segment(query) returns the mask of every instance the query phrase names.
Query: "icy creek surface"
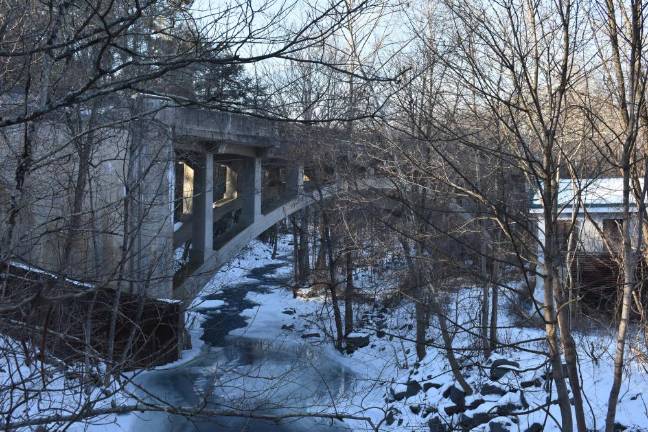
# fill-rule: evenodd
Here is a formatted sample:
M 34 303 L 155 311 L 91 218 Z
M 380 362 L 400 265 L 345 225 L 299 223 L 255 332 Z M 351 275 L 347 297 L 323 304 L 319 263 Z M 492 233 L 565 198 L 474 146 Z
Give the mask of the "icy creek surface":
M 255 415 L 279 415 L 289 412 L 301 412 L 317 410 L 326 411 L 353 386 L 354 373 L 336 360 L 324 346 L 303 338 L 297 332 L 281 331 L 282 304 L 264 305 L 265 314 L 258 314 L 255 302 L 249 299 L 256 294 L 265 294 L 285 289 L 289 279 L 285 271 L 290 265 L 286 257 L 280 256 L 278 260 L 253 267 L 247 263 L 236 281 L 228 284 L 211 293 L 207 290 L 194 306 L 201 324 L 194 332 L 199 334 L 199 350 L 192 359 L 179 365 L 148 372 L 138 377 L 140 397 L 174 406 L 194 407 L 204 405 L 206 410 L 242 409 Z M 311 418 L 288 419 L 280 422 L 249 418 L 214 416 L 195 416 L 191 418 L 163 413 L 143 413 L 132 420 L 128 429 L 132 431 L 172 432 L 187 431 L 334 431 L 349 430 L 343 422 Z M 271 307 L 276 307 L 277 322 L 273 322 Z

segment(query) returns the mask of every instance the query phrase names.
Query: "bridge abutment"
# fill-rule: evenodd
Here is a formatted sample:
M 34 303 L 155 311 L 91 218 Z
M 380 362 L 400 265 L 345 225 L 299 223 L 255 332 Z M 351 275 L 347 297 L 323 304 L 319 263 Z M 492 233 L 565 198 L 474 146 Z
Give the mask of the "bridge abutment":
M 129 196 L 128 237 L 133 239 L 133 247 L 129 257 L 129 267 L 130 279 L 134 285 L 131 290 L 135 293 L 144 293 L 147 297 L 172 298 L 173 294 L 172 272 L 173 256 L 173 186 L 175 175 L 172 134 L 168 127 L 155 118 L 146 117 L 134 122 L 132 130 L 132 140 L 129 153 L 127 187 L 131 189 Z M 138 110 L 149 110 L 153 107 L 146 100 Z

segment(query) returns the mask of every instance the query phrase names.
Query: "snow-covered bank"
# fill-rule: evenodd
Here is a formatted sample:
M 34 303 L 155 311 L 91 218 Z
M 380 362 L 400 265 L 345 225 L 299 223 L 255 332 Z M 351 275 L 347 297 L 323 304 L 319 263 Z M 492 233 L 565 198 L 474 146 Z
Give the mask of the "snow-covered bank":
M 431 345 L 424 361 L 417 362 L 414 342 L 413 305 L 405 302 L 392 310 L 375 305 L 359 305 L 356 311 L 358 330 L 369 337 L 369 345 L 355 350 L 351 355 L 340 353 L 333 348 L 331 339 L 334 333 L 329 306 L 323 298 L 294 299 L 289 291 L 274 290 L 268 293 L 250 293 L 249 298 L 259 305 L 245 312 L 250 324 L 234 333 L 269 340 L 276 340 L 293 333 L 311 344 L 325 345 L 330 359 L 353 371 L 356 377 L 353 390 L 335 402 L 335 411 L 370 416 L 381 430 L 412 430 L 541 431 L 560 431 L 560 413 L 556 403 L 547 403 L 555 393 L 545 356 L 546 348 L 543 329 L 518 326 L 514 318 L 507 315 L 506 296 L 501 297 L 499 341 L 508 345 L 485 360 L 475 349 L 475 335 L 457 329 L 453 344 L 463 368 L 462 373 L 474 391 L 472 395 L 465 395 L 454 379 L 447 362 L 436 320 L 432 320 L 428 335 Z M 584 394 L 586 398 L 586 418 L 591 429 L 602 430 L 612 376 L 614 339 L 611 333 L 584 334 L 576 333 Z M 644 364 L 632 360 L 627 368 L 617 414 L 619 429 L 648 430 L 648 376 Z M 451 321 L 469 327 L 479 309 L 476 300 L 481 287 L 465 287 L 449 295 Z M 365 422 L 353 422 L 353 430 L 370 429 Z
M 370 418 L 378 431 L 446 431 L 455 430 L 536 432 L 541 430 L 559 431 L 559 411 L 556 405 L 545 407 L 548 394 L 555 395 L 544 359 L 545 346 L 543 329 L 519 327 L 514 318 L 507 315 L 507 297 L 501 296 L 499 341 L 509 346 L 485 360 L 475 348 L 475 337 L 469 332 L 478 312 L 479 287 L 465 286 L 447 294 L 445 299 L 455 349 L 464 377 L 473 390 L 473 394 L 465 395 L 451 373 L 436 320 L 432 319 L 428 334 L 430 344 L 425 360 L 417 362 L 414 341 L 414 305 L 407 300 L 388 308 L 378 302 L 355 305 L 355 334 L 359 346 L 350 354 L 337 351 L 333 343 L 334 329 L 330 302 L 322 292 L 294 299 L 289 282 L 292 269 L 287 259 L 292 246 L 282 237 L 277 260 L 271 258 L 271 247 L 256 241 L 213 278 L 193 304 L 188 314 L 192 346 L 178 362 L 128 376 L 146 391 L 158 391 L 169 397 L 168 403 L 191 403 L 192 392 L 213 395 L 216 401 L 224 406 L 267 413 L 308 412 L 315 415 L 340 413 Z M 583 386 L 587 398 L 586 415 L 591 428 L 602 429 L 612 374 L 613 337 L 609 334 L 577 334 Z M 632 362 L 628 368 L 621 394 L 617 422 L 631 430 L 648 430 L 648 375 L 639 362 Z M 190 430 L 192 422 L 201 422 L 201 431 L 213 426 L 209 419 L 170 423 L 167 418 L 136 413 L 103 417 L 97 425 L 75 424 L 72 430 L 117 431 L 139 431 L 144 427 L 165 430 Z M 234 306 L 223 293 L 240 290 L 246 309 L 234 311 L 245 320 L 223 338 L 224 344 L 214 346 L 207 336 L 206 322 L 217 313 Z M 334 430 L 345 428 L 358 431 L 373 430 L 366 420 L 347 420 L 325 423 Z M 360 270 L 355 278 L 371 291 L 376 283 L 387 289 L 388 282 L 373 281 Z M 123 392 L 111 399 L 117 406 L 134 401 Z M 142 392 L 130 384 L 126 389 L 141 398 Z M 176 385 L 176 394 L 164 393 Z M 316 431 L 323 423 L 312 423 Z

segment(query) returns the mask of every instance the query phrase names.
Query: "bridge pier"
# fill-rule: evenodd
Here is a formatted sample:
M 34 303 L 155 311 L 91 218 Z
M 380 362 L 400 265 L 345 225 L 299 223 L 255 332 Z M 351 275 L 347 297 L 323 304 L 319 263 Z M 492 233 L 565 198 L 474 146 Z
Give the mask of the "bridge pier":
M 235 199 L 237 196 L 237 173 L 231 167 L 227 166 L 226 168 L 225 191 L 223 198 L 226 199 Z
M 262 169 L 261 158 L 257 157 L 253 158 L 247 158 L 241 163 L 241 167 L 237 174 L 238 186 L 238 199 L 242 199 L 242 208 L 241 221 L 245 226 L 253 224 L 255 220 L 259 218 L 262 214 L 261 209 Z
M 202 264 L 209 256 L 213 251 L 213 207 L 214 199 L 213 195 L 214 177 L 214 155 L 210 152 L 199 154 L 197 163 L 194 170 L 193 212 L 192 219 L 192 247 L 190 253 L 190 261 L 194 264 Z
M 291 167 L 288 172 L 287 179 L 288 190 L 289 198 L 295 198 L 303 193 L 303 186 L 304 168 L 301 164 L 300 166 Z

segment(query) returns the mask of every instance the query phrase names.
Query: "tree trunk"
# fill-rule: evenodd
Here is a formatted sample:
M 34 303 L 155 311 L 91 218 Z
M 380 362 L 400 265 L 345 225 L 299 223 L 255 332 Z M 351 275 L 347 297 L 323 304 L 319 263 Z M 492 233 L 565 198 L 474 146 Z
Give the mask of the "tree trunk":
M 298 256 L 300 279 L 300 284 L 305 284 L 310 275 L 309 250 L 309 239 L 308 235 L 309 231 L 309 225 L 308 210 L 306 207 L 301 213 L 299 232 L 299 241 Z
M 342 342 L 344 338 L 343 324 L 337 294 L 337 287 L 335 263 L 333 252 L 334 250 L 327 216 L 324 210 L 322 212 L 323 232 L 324 236 L 323 241 L 323 245 L 326 249 L 326 255 L 328 258 L 329 286 L 336 330 L 336 346 L 339 350 L 342 346 Z
M 290 218 L 292 226 L 293 248 L 293 274 L 294 278 L 293 285 L 293 298 L 297 298 L 297 292 L 301 278 L 299 264 L 299 256 L 298 233 L 297 222 L 295 216 L 291 216 Z
M 415 299 L 415 309 L 416 331 L 416 338 L 415 342 L 417 357 L 419 361 L 423 360 L 426 355 L 426 335 L 429 322 L 428 309 L 424 299 L 422 295 L 419 295 L 417 299 Z
M 568 432 L 572 432 L 573 424 L 571 406 L 568 392 L 562 368 L 562 361 L 556 326 L 557 320 L 554 302 L 554 294 L 559 291 L 557 286 L 558 282 L 558 276 L 556 273 L 556 261 L 553 254 L 553 249 L 549 244 L 552 240 L 548 240 L 545 255 L 546 264 L 545 269 L 544 302 L 544 313 L 545 329 L 549 350 L 548 354 L 552 368 L 552 377 L 556 385 L 558 397 L 558 401 L 561 413 L 563 431 Z M 547 228 L 548 238 L 553 239 L 552 228 Z
M 460 366 L 454 354 L 454 350 L 452 346 L 452 338 L 448 330 L 446 318 L 439 305 L 435 303 L 434 305 L 442 337 L 444 343 L 444 347 L 453 376 L 462 388 L 466 395 L 470 395 L 474 392 L 471 387 L 462 375 Z
M 482 238 L 482 242 L 480 254 L 480 259 L 482 282 L 483 283 L 481 305 L 481 320 L 480 337 L 481 339 L 480 344 L 483 348 L 485 357 L 490 357 L 491 353 L 488 334 L 489 312 L 489 304 L 490 294 L 488 272 L 487 268 L 486 243 L 484 238 Z M 483 227 L 484 222 L 482 222 Z
M 353 271 L 352 252 L 348 251 L 346 254 L 346 275 L 345 298 L 345 335 L 348 335 L 353 332 L 353 294 L 354 290 L 353 283 Z
M 563 432 L 572 432 L 573 428 L 572 412 L 569 395 L 562 368 L 562 360 L 556 325 L 557 325 L 556 305 L 554 299 L 560 298 L 561 293 L 559 276 L 556 270 L 560 267 L 556 226 L 558 204 L 557 200 L 558 194 L 554 189 L 555 183 L 552 174 L 548 174 L 545 178 L 544 200 L 545 206 L 544 210 L 545 232 L 545 243 L 544 248 L 545 260 L 544 271 L 545 275 L 544 286 L 544 315 L 545 329 L 549 351 L 548 355 L 552 368 L 552 376 L 556 386 L 559 406 L 561 414 Z M 544 157 L 544 166 L 549 167 L 554 163 L 550 147 L 546 147 Z
M 273 228 L 272 233 L 272 254 L 271 256 L 273 260 L 275 260 L 277 256 L 278 244 L 278 228 L 276 224 Z
M 614 363 L 613 383 L 610 392 L 608 403 L 608 408 L 606 418 L 606 432 L 613 432 L 619 395 L 623 377 L 623 372 L 626 336 L 629 322 L 629 318 L 632 299 L 632 294 L 635 284 L 635 254 L 633 253 L 631 241 L 630 206 L 630 171 L 629 156 L 626 156 L 623 165 L 623 206 L 624 210 L 623 233 L 623 268 L 624 278 L 621 313 L 617 334 L 615 358 Z
M 490 332 L 488 344 L 488 353 L 491 353 L 497 349 L 497 336 L 498 314 L 498 299 L 499 291 L 498 293 L 499 270 L 499 260 L 498 247 L 496 246 L 491 248 L 492 254 L 492 266 L 489 278 L 489 284 L 491 288 L 491 302 L 490 325 Z M 499 241 L 499 233 L 494 237 Z
M 490 328 L 488 355 L 497 349 L 497 327 L 498 319 L 498 287 L 496 283 L 491 284 L 491 305 L 490 324 Z

